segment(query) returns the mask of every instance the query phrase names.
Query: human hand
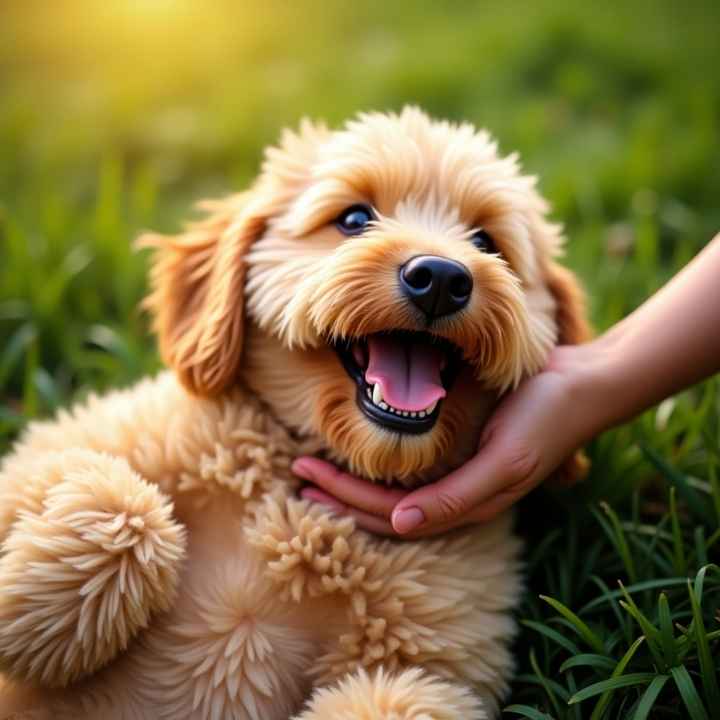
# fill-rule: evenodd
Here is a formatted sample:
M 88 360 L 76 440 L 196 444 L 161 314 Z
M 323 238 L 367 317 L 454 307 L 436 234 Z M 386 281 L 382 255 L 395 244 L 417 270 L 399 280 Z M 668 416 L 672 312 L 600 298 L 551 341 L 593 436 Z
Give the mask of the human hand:
M 300 457 L 293 465 L 294 473 L 313 484 L 303 489 L 302 496 L 328 506 L 337 512 L 353 516 L 360 527 L 380 535 L 418 537 L 438 533 L 468 524 L 488 521 L 511 506 L 545 479 L 584 442 L 600 429 L 596 424 L 599 416 L 596 397 L 589 397 L 588 388 L 594 384 L 587 381 L 588 354 L 587 346 L 564 346 L 555 348 L 544 371 L 526 381 L 515 391 L 504 398 L 488 421 L 480 439 L 478 452 L 465 464 L 438 481 L 413 491 L 384 488 L 340 471 L 333 464 L 311 457 Z

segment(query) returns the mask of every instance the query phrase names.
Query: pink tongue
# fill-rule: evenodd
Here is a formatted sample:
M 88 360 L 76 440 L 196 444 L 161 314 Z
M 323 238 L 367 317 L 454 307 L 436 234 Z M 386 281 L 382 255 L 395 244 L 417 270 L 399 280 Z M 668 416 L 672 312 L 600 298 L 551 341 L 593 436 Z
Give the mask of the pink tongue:
M 443 355 L 439 349 L 424 343 L 405 343 L 395 338 L 381 335 L 373 335 L 368 338 L 369 363 L 365 375 L 365 380 L 370 386 L 379 383 L 385 403 L 402 410 L 415 411 L 423 410 L 446 395 L 440 376 L 440 367 Z

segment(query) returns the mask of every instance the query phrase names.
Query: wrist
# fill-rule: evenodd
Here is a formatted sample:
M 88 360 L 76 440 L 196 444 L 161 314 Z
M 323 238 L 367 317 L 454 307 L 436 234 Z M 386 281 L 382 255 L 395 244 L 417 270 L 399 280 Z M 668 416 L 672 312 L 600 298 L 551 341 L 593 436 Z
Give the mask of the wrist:
M 627 394 L 623 389 L 623 375 L 621 343 L 621 333 L 613 333 L 580 345 L 572 346 L 559 346 L 552 354 L 548 368 L 563 375 L 573 407 L 572 419 L 574 432 L 581 437 L 584 442 L 624 420 L 628 413 L 626 405 Z
M 658 400 L 657 379 L 647 365 L 639 360 L 634 349 L 639 343 L 633 324 L 622 322 L 581 348 L 583 352 L 578 354 L 577 360 L 581 367 L 577 367 L 579 396 L 587 402 L 592 418 L 592 435 L 596 434 L 627 421 L 641 412 Z

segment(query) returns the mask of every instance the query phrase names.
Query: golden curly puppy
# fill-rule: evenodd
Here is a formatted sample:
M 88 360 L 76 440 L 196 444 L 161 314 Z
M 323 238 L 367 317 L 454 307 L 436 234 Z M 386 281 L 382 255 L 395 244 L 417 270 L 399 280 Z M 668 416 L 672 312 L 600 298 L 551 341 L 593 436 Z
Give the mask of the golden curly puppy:
M 498 396 L 541 367 L 553 343 L 580 341 L 586 332 L 580 293 L 571 275 L 554 263 L 561 246 L 560 230 L 545 219 L 546 205 L 512 157 L 501 158 L 487 133 L 431 119 L 413 107 L 398 114 L 364 114 L 336 132 L 307 122 L 267 152 L 260 177 L 248 192 L 206 205 L 210 216 L 177 237 L 146 236 L 143 243 L 157 248 L 148 302 L 169 371 L 31 426 L 0 470 L 0 666 L 4 674 L 0 716 L 66 719 L 442 720 L 495 717 L 514 665 L 508 647 L 515 631 L 511 613 L 522 588 L 510 516 L 431 540 L 404 542 L 378 539 L 303 499 L 288 466 L 300 453 L 319 452 L 370 480 L 413 486 L 439 476 L 472 454 L 482 425 Z

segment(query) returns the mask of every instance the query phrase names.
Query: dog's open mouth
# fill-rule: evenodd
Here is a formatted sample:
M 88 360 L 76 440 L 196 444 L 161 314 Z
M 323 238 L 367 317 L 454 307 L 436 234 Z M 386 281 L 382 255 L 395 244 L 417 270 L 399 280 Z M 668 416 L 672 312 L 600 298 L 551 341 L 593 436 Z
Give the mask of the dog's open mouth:
M 444 339 L 422 332 L 395 331 L 370 335 L 360 340 L 339 342 L 334 345 L 345 369 L 357 385 L 357 403 L 362 412 L 372 421 L 388 429 L 403 433 L 420 434 L 432 429 L 438 418 L 442 401 L 459 371 L 461 354 L 459 349 Z

